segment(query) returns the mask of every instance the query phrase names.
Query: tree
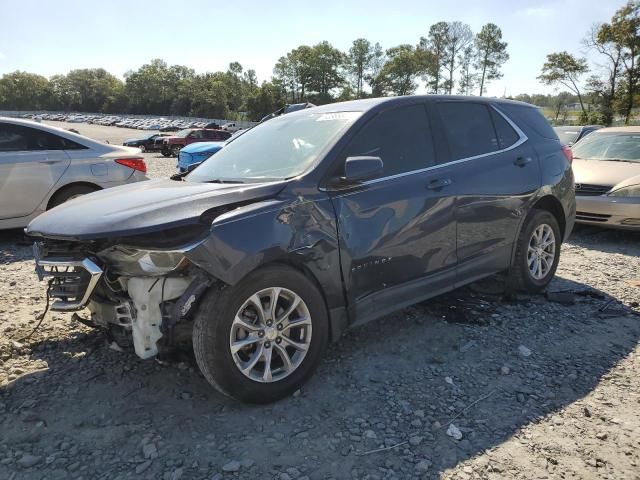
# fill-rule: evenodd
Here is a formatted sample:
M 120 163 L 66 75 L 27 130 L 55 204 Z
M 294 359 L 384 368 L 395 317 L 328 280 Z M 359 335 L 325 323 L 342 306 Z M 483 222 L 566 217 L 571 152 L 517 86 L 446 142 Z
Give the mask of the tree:
M 371 94 L 375 97 L 383 95 L 383 89 L 381 73 L 387 60 L 385 52 L 380 44 L 376 43 L 372 49 L 371 58 L 366 72 L 364 78 L 370 86 L 372 91 Z
M 394 95 L 408 95 L 413 93 L 417 87 L 416 80 L 419 75 L 424 71 L 424 63 L 418 50 L 411 45 L 405 44 L 388 49 L 386 53 L 388 58 L 380 74 L 380 80 L 385 90 Z
M 610 26 L 603 33 L 603 39 L 607 39 L 623 47 L 622 58 L 625 70 L 625 83 L 626 85 L 623 106 L 623 113 L 625 116 L 625 124 L 628 124 L 630 120 L 635 98 L 638 92 L 638 86 L 640 75 L 638 61 L 638 56 L 640 53 L 640 2 L 636 1 L 629 1 L 626 5 L 617 11 L 612 19 Z
M 369 68 L 373 55 L 373 48 L 370 42 L 363 38 L 354 40 L 347 56 L 348 64 L 347 69 L 353 80 L 353 85 L 355 88 L 355 94 L 357 98 L 362 98 L 363 94 L 363 87 L 366 73 Z
M 317 92 L 318 96 L 316 103 L 326 103 L 332 100 L 330 92 L 343 84 L 345 79 L 341 70 L 346 56 L 339 50 L 335 48 L 327 41 L 323 41 L 312 47 L 309 62 L 310 72 L 308 86 L 311 91 Z
M 462 53 L 473 41 L 473 33 L 470 27 L 462 22 L 455 21 L 448 23 L 444 53 L 445 60 L 443 64 L 444 69 L 449 72 L 449 76 L 447 84 L 448 93 L 452 94 L 454 86 L 454 74 L 461 64 L 460 57 Z
M 510 58 L 506 50 L 508 44 L 502 41 L 502 31 L 498 26 L 492 23 L 488 23 L 482 27 L 481 31 L 476 35 L 475 42 L 475 46 L 477 53 L 475 67 L 481 72 L 480 77 L 479 95 L 482 96 L 484 92 L 485 84 L 492 80 L 500 79 L 503 76 L 500 69 L 505 62 Z
M 587 115 L 582 96 L 579 84 L 581 76 L 589 71 L 586 59 L 582 58 L 577 58 L 565 51 L 562 52 L 547 54 L 547 60 L 543 66 L 541 75 L 537 77 L 544 85 L 550 85 L 561 84 L 577 95 L 583 115 Z
M 49 84 L 48 80 L 44 77 L 40 75 L 19 71 L 6 74 L 0 79 L 0 99 L 2 99 L 1 107 L 6 109 L 27 110 L 39 110 L 47 108 L 50 95 L 48 88 Z
M 474 47 L 470 44 L 464 51 L 461 56 L 460 68 L 461 70 L 458 93 L 466 95 L 470 95 L 472 90 L 473 90 L 478 82 L 478 73 L 472 70 L 473 62 L 476 57 L 476 52 Z
M 430 53 L 433 59 L 431 68 L 424 72 L 424 78 L 430 91 L 438 95 L 441 85 L 442 72 L 446 58 L 446 50 L 448 42 L 449 26 L 448 22 L 438 22 L 430 27 L 429 32 L 427 37 L 421 37 L 419 44 L 419 48 Z
M 279 86 L 271 82 L 263 82 L 262 86 L 258 87 L 249 97 L 247 100 L 247 109 L 249 118 L 255 121 L 258 121 L 267 115 L 281 108 L 285 102 L 282 90 Z

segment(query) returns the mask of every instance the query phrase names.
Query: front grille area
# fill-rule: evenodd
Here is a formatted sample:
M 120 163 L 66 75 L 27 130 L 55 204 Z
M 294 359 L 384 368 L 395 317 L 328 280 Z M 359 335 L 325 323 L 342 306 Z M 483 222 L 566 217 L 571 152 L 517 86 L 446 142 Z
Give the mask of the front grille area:
M 590 221 L 595 222 L 607 222 L 611 215 L 583 212 L 576 212 L 576 220 Z
M 40 244 L 35 243 L 33 248 L 37 274 L 40 280 L 48 280 L 50 284 L 48 291 L 48 296 L 53 301 L 50 308 L 55 311 L 72 311 L 82 309 L 87 303 L 103 272 L 90 258 L 78 259 L 71 256 L 44 256 L 47 252 Z
M 599 196 L 604 194 L 610 191 L 611 187 L 609 186 L 600 185 L 586 184 L 576 183 L 575 187 L 575 191 L 576 195 L 581 196 Z

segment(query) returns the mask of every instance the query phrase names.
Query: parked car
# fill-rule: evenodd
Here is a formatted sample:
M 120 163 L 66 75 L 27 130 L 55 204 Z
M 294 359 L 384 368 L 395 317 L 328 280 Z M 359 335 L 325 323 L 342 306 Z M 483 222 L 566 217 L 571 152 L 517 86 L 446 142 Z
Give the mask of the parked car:
M 0 117 L 0 229 L 20 228 L 41 213 L 76 197 L 102 189 L 145 180 L 146 166 L 137 149 L 104 144 L 63 129 L 26 120 Z
M 227 123 L 222 126 L 221 129 L 232 133 L 242 129 L 239 125 L 234 122 L 230 122 L 232 123 Z
M 166 157 L 173 156 L 177 157 L 180 149 L 186 145 L 193 143 L 208 141 L 223 141 L 228 139 L 232 133 L 222 130 L 206 129 L 198 128 L 196 129 L 185 129 L 178 132 L 172 136 L 168 136 L 164 138 L 161 152 Z
M 179 181 L 157 180 L 96 194 L 50 211 L 32 221 L 26 232 L 34 238 L 38 273 L 56 286 L 50 292 L 53 310 L 78 310 L 88 303 L 93 325 L 131 336 L 136 354 L 147 359 L 187 338 L 204 377 L 222 393 L 248 402 L 270 402 L 296 391 L 317 367 L 329 339 L 338 339 L 346 329 L 501 271 L 508 271 L 509 285 L 532 293 L 544 289 L 555 274 L 562 243 L 572 230 L 576 210 L 569 148 L 562 146 L 551 127 L 534 106 L 500 99 L 429 95 L 370 99 L 326 105 L 273 118 L 242 134 Z M 55 273 L 51 267 L 76 266 L 77 277 Z
M 190 169 L 188 168 L 193 166 L 202 163 L 212 155 L 222 149 L 225 144 L 224 142 L 200 142 L 188 145 L 180 150 L 178 156 L 177 168 L 179 173 L 183 173 Z
M 577 211 L 576 222 L 605 227 L 640 231 L 640 127 L 620 127 L 600 129 L 582 140 L 573 147 Z
M 554 127 L 554 130 L 558 136 L 561 142 L 565 145 L 571 146 L 589 134 L 604 127 L 600 125 L 588 125 L 586 126 L 562 126 Z
M 139 148 L 142 152 L 149 151 L 159 151 L 161 148 L 163 138 L 167 136 L 167 134 L 154 134 L 144 137 L 136 139 L 130 139 L 123 142 L 123 145 L 126 146 Z M 156 140 L 160 140 L 160 142 L 156 144 Z
M 176 125 L 168 125 L 163 127 L 162 127 L 158 130 L 161 132 L 174 132 L 178 131 L 182 129 L 180 126 Z

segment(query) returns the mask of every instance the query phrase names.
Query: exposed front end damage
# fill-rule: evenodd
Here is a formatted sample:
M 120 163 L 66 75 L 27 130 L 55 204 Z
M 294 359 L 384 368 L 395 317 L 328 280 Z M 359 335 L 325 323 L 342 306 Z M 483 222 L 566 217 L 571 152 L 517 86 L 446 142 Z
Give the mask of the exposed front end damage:
M 160 348 L 174 346 L 176 328 L 189 321 L 200 297 L 212 282 L 211 278 L 187 259 L 183 253 L 195 247 L 196 243 L 179 248 L 153 250 L 121 245 L 108 245 L 98 242 L 71 242 L 51 240 L 34 243 L 36 270 L 40 278 L 49 281 L 48 293 L 51 310 L 69 312 L 87 307 L 91 315 L 90 319 L 75 317 L 87 325 L 104 330 L 119 346 L 132 345 L 137 355 L 144 359 L 157 355 Z

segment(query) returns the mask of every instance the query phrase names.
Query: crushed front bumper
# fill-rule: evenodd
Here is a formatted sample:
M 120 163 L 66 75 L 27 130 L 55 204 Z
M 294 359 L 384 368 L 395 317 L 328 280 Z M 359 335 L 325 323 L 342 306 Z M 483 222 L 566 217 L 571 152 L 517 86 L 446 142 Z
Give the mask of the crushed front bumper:
M 640 231 L 640 200 L 636 198 L 614 197 L 602 195 L 604 196 L 576 196 L 577 209 L 576 218 L 577 223 L 601 226 L 611 228 L 623 229 Z
M 54 311 L 75 311 L 84 308 L 103 274 L 103 270 L 89 258 L 82 259 L 61 257 L 50 257 L 42 258 L 41 254 L 40 245 L 36 242 L 33 247 L 33 251 L 35 259 L 35 270 L 40 280 L 49 280 L 48 297 L 53 300 L 50 308 Z

